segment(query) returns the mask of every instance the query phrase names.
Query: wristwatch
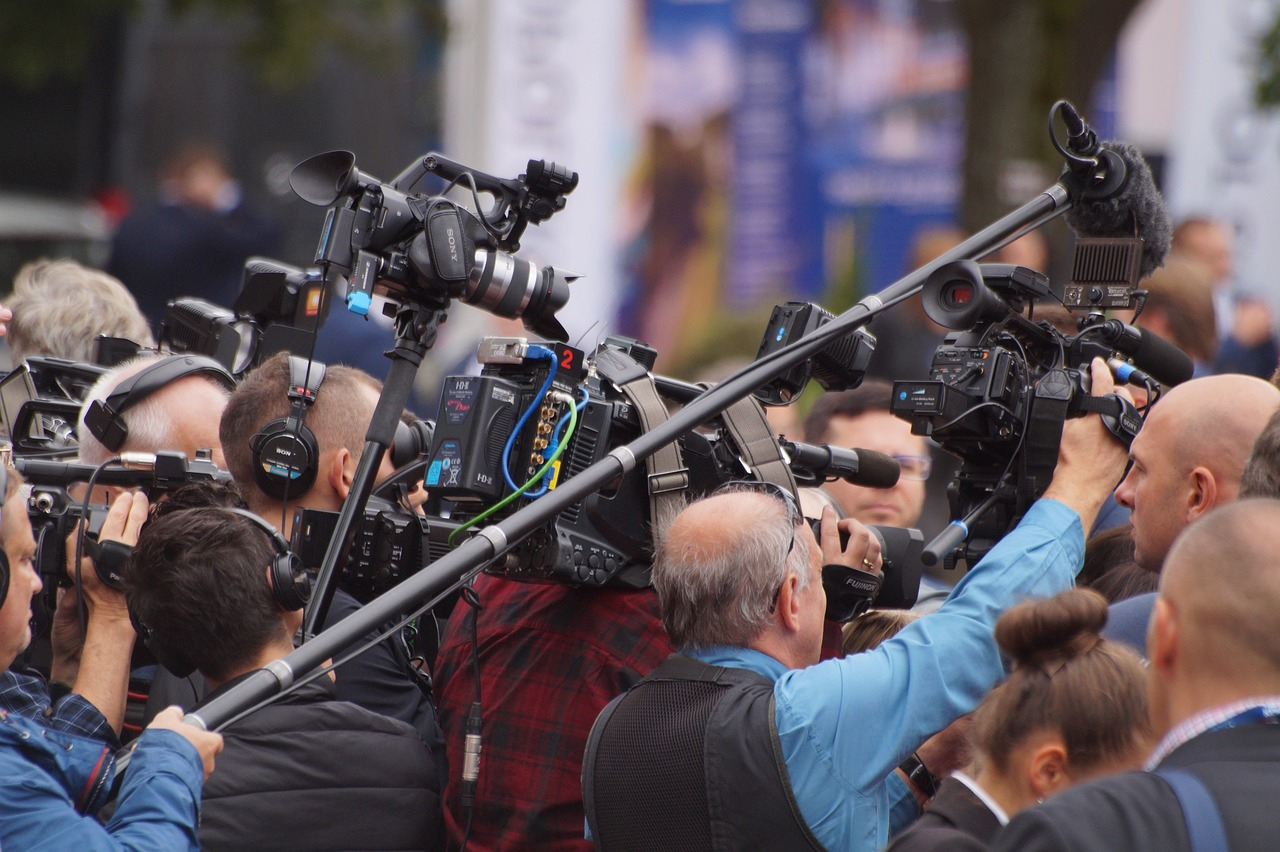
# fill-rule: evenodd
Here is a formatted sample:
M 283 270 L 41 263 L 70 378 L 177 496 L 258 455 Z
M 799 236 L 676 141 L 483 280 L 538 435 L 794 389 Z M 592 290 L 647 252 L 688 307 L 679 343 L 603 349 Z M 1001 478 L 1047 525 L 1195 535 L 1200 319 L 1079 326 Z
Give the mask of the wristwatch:
M 911 784 L 927 797 L 931 798 L 936 795 L 940 780 L 930 772 L 917 753 L 912 753 L 898 768 L 906 775 Z

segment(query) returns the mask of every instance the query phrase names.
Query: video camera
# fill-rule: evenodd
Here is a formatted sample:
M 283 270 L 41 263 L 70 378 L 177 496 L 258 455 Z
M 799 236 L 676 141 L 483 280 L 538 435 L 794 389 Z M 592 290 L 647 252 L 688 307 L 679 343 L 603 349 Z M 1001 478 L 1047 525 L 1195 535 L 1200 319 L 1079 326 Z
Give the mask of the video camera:
M 104 367 L 47 356 L 30 356 L 0 380 L 0 415 L 16 456 L 61 457 L 76 454 L 78 447 L 76 433 L 81 403 L 96 382 L 106 371 Z
M 1145 383 L 1153 400 L 1159 393 L 1158 383 L 1173 385 L 1191 377 L 1191 362 L 1177 348 L 1139 329 L 1103 315 L 1097 306 L 1131 307 L 1138 268 L 1133 265 L 1127 293 L 1113 286 L 1082 299 L 1078 285 L 1067 289 L 1067 301 L 1053 291 L 1045 275 L 1023 267 L 958 261 L 941 266 L 928 277 L 921 295 L 927 316 L 952 331 L 934 352 L 930 380 L 894 382 L 892 413 L 911 422 L 913 433 L 929 436 L 963 463 L 948 492 L 953 518 L 963 519 L 958 529 L 970 535 L 959 555 L 940 536 L 923 554 L 928 565 L 944 555 L 950 568 L 960 555 L 971 566 L 1011 529 L 1051 482 L 1065 419 L 1095 410 L 1108 428 L 1127 447 L 1141 427 L 1141 416 L 1131 403 L 1114 393 L 1097 400 L 1089 395 L 1089 365 L 1093 357 L 1133 359 L 1138 369 L 1126 364 L 1123 372 L 1133 381 Z M 1048 322 L 1032 320 L 1036 300 L 1060 302 L 1089 313 L 1077 320 L 1078 334 L 1066 335 Z
M 271 259 L 255 257 L 245 262 L 241 292 L 230 310 L 200 298 L 182 297 L 168 301 L 160 334 L 161 342 L 175 353 L 193 352 L 214 358 L 238 379 L 250 369 L 279 351 L 308 352 L 327 311 L 324 280 L 317 271 L 306 271 Z
M 388 185 L 358 170 L 351 152 L 333 151 L 308 159 L 294 168 L 289 182 L 300 198 L 328 209 L 315 260 L 324 270 L 348 277 L 347 307 L 356 313 L 367 314 L 374 292 L 384 292 L 392 299 L 443 308 L 455 297 L 502 317 L 520 317 L 527 328 L 546 337 L 563 341 L 568 335 L 554 315 L 569 299 L 569 283 L 578 277 L 552 267 L 538 268 L 513 254 L 528 223 L 539 224 L 564 207 L 566 195 L 578 185 L 578 175 L 554 163 L 530 159 L 525 173 L 514 179 L 499 179 L 432 153 L 418 159 Z M 444 196 L 408 194 L 426 174 L 435 174 L 450 182 L 470 189 L 478 212 L 472 212 Z M 480 191 L 493 195 L 496 201 L 488 211 L 481 211 Z
M 92 481 L 94 485 L 139 488 L 153 500 L 191 482 L 206 481 L 230 481 L 230 474 L 214 465 L 209 450 L 200 450 L 190 462 L 182 452 L 122 453 L 120 465 L 99 468 L 95 465 L 52 461 L 41 458 L 14 456 L 13 465 L 31 487 L 28 499 L 28 514 L 36 544 L 35 567 L 44 582 L 43 613 L 37 613 L 38 628 L 44 619 L 50 617 L 56 605 L 56 588 L 70 586 L 65 548 L 66 538 L 84 518 L 87 540 L 95 542 L 110 506 L 91 502 L 86 506 L 69 492 L 70 485 Z M 122 560 L 94 559 L 99 576 L 106 585 L 116 589 L 122 588 L 120 573 Z

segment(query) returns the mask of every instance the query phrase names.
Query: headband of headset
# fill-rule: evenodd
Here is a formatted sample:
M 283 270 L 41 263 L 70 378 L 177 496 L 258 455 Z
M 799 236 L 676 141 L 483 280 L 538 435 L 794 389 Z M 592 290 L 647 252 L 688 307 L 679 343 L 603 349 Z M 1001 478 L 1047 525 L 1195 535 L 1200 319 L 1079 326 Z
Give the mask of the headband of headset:
M 194 375 L 207 375 L 232 391 L 236 382 L 231 374 L 214 359 L 199 355 L 184 354 L 168 356 L 148 366 L 121 382 L 105 400 L 94 400 L 84 414 L 84 425 L 96 439 L 111 452 L 119 452 L 128 439 L 128 426 L 123 417 L 123 413 L 175 381 Z

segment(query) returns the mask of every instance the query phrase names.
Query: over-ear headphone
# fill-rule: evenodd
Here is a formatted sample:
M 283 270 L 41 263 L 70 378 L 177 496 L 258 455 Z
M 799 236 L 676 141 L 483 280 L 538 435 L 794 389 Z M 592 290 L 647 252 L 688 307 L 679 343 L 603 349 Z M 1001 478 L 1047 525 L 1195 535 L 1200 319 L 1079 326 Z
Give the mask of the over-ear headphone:
M 194 375 L 208 375 L 232 391 L 235 387 L 235 379 L 223 366 L 212 358 L 198 355 L 184 354 L 165 357 L 121 382 L 105 400 L 94 400 L 84 414 L 84 424 L 91 434 L 111 452 L 119 452 L 128 438 L 128 426 L 123 417 L 124 412 L 175 381 Z
M 254 513 L 236 507 L 220 507 L 216 510 L 243 518 L 267 535 L 272 542 L 275 553 L 269 566 L 268 581 L 275 601 L 285 611 L 294 611 L 303 608 L 311 597 L 311 581 L 299 558 L 290 551 L 288 544 L 277 530 Z M 131 605 L 129 614 L 135 630 L 158 663 L 176 677 L 185 678 L 195 671 L 197 666 L 141 620 Z
M 310 577 L 305 570 L 300 559 L 291 551 L 287 542 L 277 530 L 262 518 L 250 511 L 233 507 L 224 507 L 219 510 L 244 518 L 270 538 L 275 551 L 269 570 L 269 583 L 275 599 L 279 606 L 286 611 L 295 611 L 303 608 L 309 602 L 312 590 Z
M 290 355 L 288 398 L 292 401 L 288 416 L 268 422 L 250 440 L 255 482 L 265 494 L 279 500 L 302 497 L 312 486 L 318 473 L 319 448 L 314 434 L 304 422 L 307 409 L 313 404 L 326 372 L 325 364 Z

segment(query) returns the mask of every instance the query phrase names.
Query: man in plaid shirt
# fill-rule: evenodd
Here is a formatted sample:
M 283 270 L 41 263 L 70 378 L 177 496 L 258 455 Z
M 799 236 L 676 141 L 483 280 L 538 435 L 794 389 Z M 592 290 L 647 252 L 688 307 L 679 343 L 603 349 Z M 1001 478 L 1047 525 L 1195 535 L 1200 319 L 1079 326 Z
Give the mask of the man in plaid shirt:
M 481 574 L 474 584 L 482 606 L 473 629 L 478 641 L 479 693 L 483 706 L 483 758 L 472 814 L 464 815 L 460 774 L 467 717 L 477 691 L 472 655 L 472 609 L 460 600 L 449 622 L 437 658 L 438 707 L 450 766 L 444 814 L 451 844 L 460 843 L 470 828 L 467 849 L 592 849 L 584 834 L 585 821 L 580 780 L 582 754 L 591 725 L 604 706 L 664 660 L 673 650 L 659 620 L 656 596 L 651 589 L 577 589 L 555 584 L 523 583 Z

